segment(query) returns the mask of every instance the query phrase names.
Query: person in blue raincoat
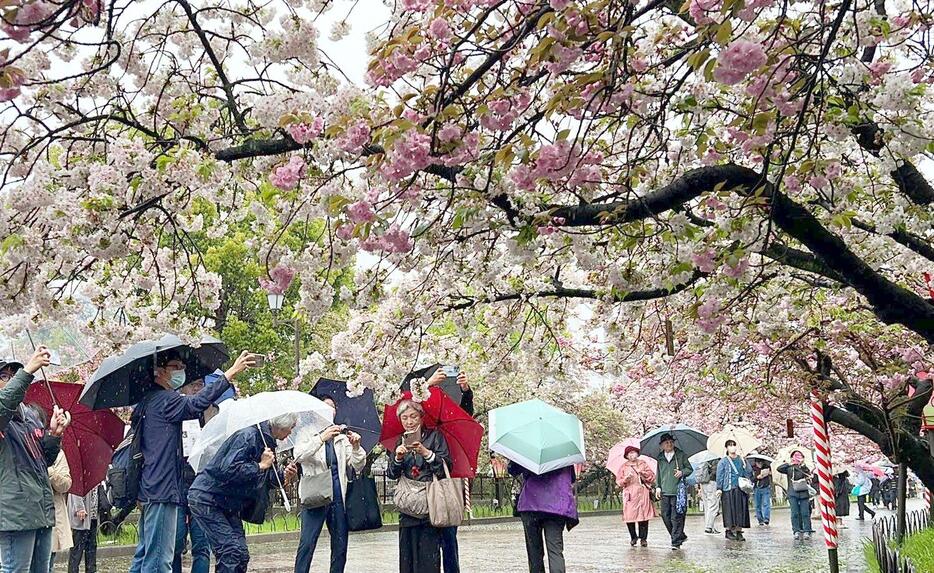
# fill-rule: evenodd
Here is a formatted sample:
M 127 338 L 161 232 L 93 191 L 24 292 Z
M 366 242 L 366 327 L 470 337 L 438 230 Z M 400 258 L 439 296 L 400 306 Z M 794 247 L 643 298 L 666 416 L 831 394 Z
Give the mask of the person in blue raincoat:
M 237 431 L 226 440 L 205 468 L 196 477 L 189 490 L 188 502 L 193 518 L 206 534 L 216 561 L 215 573 L 245 573 L 250 559 L 241 514 L 249 502 L 257 499 L 257 490 L 277 483 L 290 481 L 298 474 L 294 462 L 277 478 L 273 467 L 275 458 L 274 448 L 278 440 L 285 440 L 296 426 L 297 416 L 291 413 L 276 417 L 266 422 Z
M 186 366 L 180 355 L 172 350 L 156 355 L 156 367 L 149 382 L 153 386 L 136 407 L 142 409 L 141 446 L 144 461 L 141 472 L 138 498 L 143 508 L 138 546 L 129 573 L 170 573 L 173 561 L 179 512 L 184 511 L 184 493 L 182 437 L 182 422 L 196 419 L 222 395 L 231 388 L 230 383 L 237 375 L 255 364 L 255 358 L 245 350 L 217 382 L 192 396 L 183 396 L 177 390 L 186 383 Z

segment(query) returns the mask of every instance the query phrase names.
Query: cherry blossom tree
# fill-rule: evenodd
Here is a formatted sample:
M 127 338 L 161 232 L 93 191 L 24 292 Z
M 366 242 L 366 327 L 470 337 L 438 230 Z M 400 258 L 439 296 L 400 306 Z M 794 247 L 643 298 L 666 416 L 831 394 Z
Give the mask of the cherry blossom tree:
M 932 152 L 930 2 L 691 0 L 682 5 L 666 0 L 404 0 L 390 4 L 391 18 L 370 36 L 366 86 L 353 85 L 318 45 L 318 17 L 339 3 L 328 0 L 267 2 L 65 2 L 18 0 L 4 8 L 5 40 L 0 67 L 3 109 L 0 251 L 2 326 L 10 332 L 38 322 L 80 318 L 88 333 L 123 342 L 167 328 L 192 335 L 214 326 L 209 311 L 221 304 L 223 282 L 207 268 L 192 232 L 224 237 L 232 225 L 249 225 L 258 237 L 247 246 L 268 269 L 295 268 L 304 315 L 316 321 L 339 299 L 353 307 L 346 329 L 332 339 L 331 357 L 355 384 L 388 389 L 426 353 L 478 360 L 533 380 L 545 373 L 574 382 L 585 370 L 615 377 L 661 356 L 710 393 L 739 375 L 768 394 L 776 365 L 796 401 L 814 386 L 828 392 L 833 420 L 861 432 L 917 469 L 920 453 L 905 453 L 902 431 L 889 432 L 888 443 L 868 430 L 878 412 L 857 408 L 847 385 L 892 416 L 912 418 L 915 403 L 894 407 L 899 387 L 867 396 L 852 376 L 895 374 L 842 358 L 855 343 L 834 333 L 863 328 L 888 345 L 867 353 L 898 370 L 897 349 L 915 346 L 926 360 L 934 334 L 934 310 L 921 277 L 934 260 L 930 228 L 934 190 L 918 166 Z M 768 344 L 779 358 L 763 367 L 749 345 Z M 335 288 L 335 277 L 362 261 L 352 287 Z M 355 4 L 349 5 L 330 37 L 345 37 Z M 206 230 L 199 209 L 206 203 L 219 213 Z M 912 382 L 918 402 L 931 394 L 929 384 Z M 208 311 L 200 318 L 181 312 L 194 303 Z

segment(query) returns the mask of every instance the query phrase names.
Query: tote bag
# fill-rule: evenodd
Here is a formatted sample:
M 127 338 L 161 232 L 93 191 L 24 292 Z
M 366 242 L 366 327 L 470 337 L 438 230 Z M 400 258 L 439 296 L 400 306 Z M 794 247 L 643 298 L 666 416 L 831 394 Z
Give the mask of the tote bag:
M 463 522 L 464 504 L 463 483 L 461 479 L 451 479 L 448 467 L 444 462 L 445 479 L 439 479 L 433 475 L 433 481 L 429 484 L 427 494 L 431 525 L 437 528 L 458 526 Z
M 375 479 L 365 474 L 358 475 L 352 470 L 351 479 L 348 483 L 347 487 L 345 507 L 349 531 L 365 531 L 382 528 L 382 524 L 379 498 Z

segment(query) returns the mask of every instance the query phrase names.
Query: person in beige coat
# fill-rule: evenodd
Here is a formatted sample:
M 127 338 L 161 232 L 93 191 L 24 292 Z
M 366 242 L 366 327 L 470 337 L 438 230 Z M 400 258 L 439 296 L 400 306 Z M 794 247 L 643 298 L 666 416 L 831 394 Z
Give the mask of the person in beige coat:
M 55 555 L 60 552 L 70 550 L 73 545 L 70 523 L 67 506 L 68 493 L 72 485 L 70 471 L 64 451 L 60 451 L 55 462 L 49 469 L 49 478 L 53 493 L 53 500 L 55 515 L 55 524 L 52 536 L 52 557 L 50 561 L 50 572 L 54 570 Z
M 331 554 L 330 573 L 343 573 L 346 563 L 349 534 L 345 506 L 349 468 L 361 472 L 366 462 L 366 451 L 360 446 L 360 436 L 342 426 L 333 425 L 317 433 L 309 428 L 299 433 L 294 450 L 295 462 L 301 465 L 302 477 L 299 483 L 299 496 L 303 506 L 301 517 L 301 536 L 294 569 L 295 573 L 307 573 L 310 568 L 317 542 L 323 526 L 327 524 L 331 542 Z M 323 401 L 337 411 L 333 400 L 325 397 Z

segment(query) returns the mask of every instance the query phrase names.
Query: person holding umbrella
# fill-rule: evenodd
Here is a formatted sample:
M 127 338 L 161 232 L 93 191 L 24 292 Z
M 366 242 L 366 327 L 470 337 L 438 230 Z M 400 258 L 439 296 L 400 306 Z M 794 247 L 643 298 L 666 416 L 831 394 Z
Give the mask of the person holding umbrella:
M 803 540 L 806 535 L 809 539 L 813 533 L 811 525 L 810 488 L 809 483 L 812 473 L 804 462 L 804 454 L 802 450 L 796 449 L 791 452 L 791 462 L 782 464 L 777 468 L 778 472 L 787 475 L 788 479 L 787 495 L 791 509 L 791 520 L 793 532 L 796 539 Z
M 184 511 L 184 491 L 182 439 L 183 421 L 196 419 L 231 388 L 230 382 L 246 369 L 255 365 L 255 357 L 245 350 L 219 380 L 192 396 L 185 396 L 177 392 L 187 381 L 185 354 L 175 348 L 156 353 L 154 372 L 141 371 L 142 379 L 136 379 L 137 386 L 149 384 L 148 390 L 136 407 L 142 411 L 141 446 L 143 457 L 138 499 L 143 506 L 139 542 L 129 573 L 170 573 L 173 563 L 179 511 Z
M 460 573 L 459 562 L 459 552 L 457 538 L 457 526 L 441 528 L 442 562 L 444 573 Z M 470 417 L 474 416 L 473 392 L 469 384 L 465 371 L 457 369 L 456 384 L 462 393 L 459 405 Z M 434 386 L 442 387 L 448 380 L 448 374 L 443 367 L 438 367 L 427 382 L 429 387 Z
M 751 455 L 751 471 L 754 483 L 754 504 L 757 520 L 759 526 L 766 526 L 770 525 L 772 494 L 772 481 L 771 466 L 769 460 L 760 455 Z
M 295 464 L 301 464 L 302 476 L 299 485 L 299 494 L 304 506 L 301 515 L 301 536 L 295 563 L 295 573 L 308 573 L 322 527 L 327 524 L 331 546 L 330 573 L 343 573 L 346 565 L 349 532 L 346 511 L 346 498 L 349 470 L 361 472 L 366 464 L 367 453 L 361 446 L 361 434 L 347 430 L 345 426 L 334 424 L 317 433 L 310 426 L 298 436 L 294 450 Z M 321 400 L 335 412 L 335 420 L 338 409 L 333 398 L 325 397 Z M 327 488 L 327 492 L 315 491 L 322 486 Z M 306 500 L 314 502 L 306 506 Z
M 215 556 L 217 573 L 245 573 L 250 559 L 241 514 L 250 500 L 257 498 L 257 491 L 277 482 L 288 482 L 298 474 L 294 463 L 289 465 L 281 476 L 274 467 L 275 457 L 274 448 L 278 440 L 286 440 L 297 423 L 297 414 L 287 413 L 237 431 L 227 438 L 205 468 L 196 477 L 189 490 L 189 506 L 194 519 L 206 534 Z
M 649 520 L 656 517 L 655 508 L 651 498 L 650 491 L 655 481 L 655 473 L 649 463 L 644 459 L 640 459 L 640 450 L 637 444 L 626 445 L 624 451 L 625 461 L 617 474 L 616 484 L 623 489 L 623 520 L 626 524 L 630 534 L 630 545 L 634 547 L 640 541 L 642 547 L 647 547 L 647 540 Z
M 39 346 L 24 366 L 18 363 L 0 361 L 0 565 L 0 570 L 6 573 L 48 573 L 50 569 L 52 542 L 52 529 L 55 524 L 53 497 L 48 468 L 55 462 L 60 452 L 61 437 L 70 422 L 70 416 L 56 405 L 49 420 L 48 428 L 34 409 L 23 406 L 23 400 L 36 372 L 50 363 L 50 354 L 46 346 Z
M 399 573 L 437 573 L 441 571 L 440 530 L 432 526 L 428 516 L 427 486 L 435 475 L 440 479 L 445 478 L 445 464 L 452 464 L 446 439 L 440 430 L 433 430 L 423 427 L 424 410 L 421 404 L 410 399 L 402 399 L 395 408 L 396 414 L 405 432 L 397 441 L 396 449 L 388 451 L 390 457 L 387 474 L 390 479 L 398 480 L 393 498 L 400 513 L 399 524 Z
M 656 477 L 656 492 L 661 501 L 661 510 L 663 521 L 671 537 L 671 549 L 678 550 L 687 538 L 684 529 L 686 511 L 680 512 L 677 506 L 677 497 L 679 493 L 679 485 L 694 471 L 685 452 L 675 446 L 673 434 L 665 432 L 660 438 L 661 453 L 657 456 L 658 466 Z
M 861 467 L 857 464 L 854 472 L 853 489 L 854 493 L 857 497 L 858 511 L 858 515 L 857 520 L 864 521 L 866 512 L 870 515 L 870 519 L 874 519 L 875 515 L 875 511 L 868 507 L 866 503 L 867 498 L 872 487 L 871 479 L 865 468 Z
M 748 493 L 742 488 L 741 482 L 751 485 L 747 473 L 745 461 L 738 453 L 737 442 L 731 439 L 725 442 L 726 455 L 721 459 L 718 465 L 716 475 L 717 489 L 722 492 L 721 498 L 723 521 L 726 538 L 730 540 L 745 541 L 742 530 L 750 526 L 748 499 Z

